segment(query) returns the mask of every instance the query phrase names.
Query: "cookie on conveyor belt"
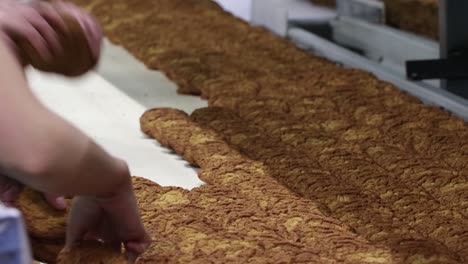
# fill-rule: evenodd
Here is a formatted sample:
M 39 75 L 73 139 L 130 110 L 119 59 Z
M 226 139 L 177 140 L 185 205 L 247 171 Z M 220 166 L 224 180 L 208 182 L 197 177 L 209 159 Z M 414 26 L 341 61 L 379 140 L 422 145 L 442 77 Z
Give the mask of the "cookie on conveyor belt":
M 57 26 L 54 28 L 59 38 L 63 51 L 61 54 L 53 54 L 53 61 L 45 61 L 39 53 L 32 46 L 29 42 L 23 39 L 17 39 L 16 42 L 20 56 L 24 64 L 32 66 L 42 71 L 62 74 L 68 76 L 78 76 L 93 68 L 97 63 L 98 58 L 95 57 L 89 45 L 87 37 L 82 27 L 78 21 L 69 15 L 62 15 L 62 18 L 67 27 L 67 32 L 63 32 L 63 30 Z M 58 10 L 60 15 L 60 9 L 56 9 Z
M 58 210 L 49 205 L 41 193 L 26 187 L 20 194 L 18 198 L 15 202 L 16 207 L 21 211 L 29 234 L 33 237 L 39 239 L 62 239 L 65 237 L 66 229 L 66 221 L 70 206 L 65 210 Z M 68 206 L 69 205 L 71 204 L 71 199 L 67 199 Z
M 294 210 L 300 210 L 302 216 L 313 213 L 303 208 L 308 208 L 315 213 L 321 212 L 340 220 L 351 226 L 352 230 L 375 242 L 375 245 L 385 245 L 392 249 L 396 257 L 400 257 L 407 262 L 420 257 L 422 263 L 463 263 L 464 249 L 463 239 L 457 239 L 455 234 L 466 229 L 463 219 L 445 217 L 447 223 L 439 223 L 438 227 L 454 232 L 441 235 L 441 239 L 453 239 L 448 249 L 444 244 L 412 232 L 414 227 L 424 233 L 423 225 L 407 225 L 411 220 L 402 210 L 412 210 L 429 224 L 429 218 L 440 219 L 445 209 L 438 209 L 435 205 L 422 207 L 418 197 L 390 178 L 380 178 L 386 182 L 378 183 L 378 178 L 366 177 L 369 173 L 362 162 L 346 163 L 337 158 L 345 155 L 348 145 L 336 145 L 336 141 L 331 136 L 338 130 L 352 131 L 347 123 L 338 119 L 332 122 L 323 123 L 323 127 L 329 134 L 328 139 L 325 134 L 307 141 L 307 133 L 321 132 L 322 126 L 314 123 L 295 123 L 292 117 L 280 119 L 268 126 L 272 129 L 266 137 L 259 126 L 250 124 L 233 112 L 225 109 L 211 107 L 197 110 L 189 117 L 177 110 L 163 109 L 153 109 L 145 113 L 142 119 L 142 126 L 147 134 L 158 139 L 163 137 L 169 147 L 184 141 L 183 148 L 173 149 L 185 157 L 189 152 L 200 153 L 205 159 L 196 158 L 197 165 L 201 166 L 200 178 L 210 184 L 217 186 L 237 186 L 236 197 L 230 201 L 241 201 L 247 197 L 270 213 L 276 212 L 280 214 L 282 201 L 291 206 L 287 211 L 293 215 Z M 214 198 L 220 190 L 212 186 L 192 190 L 188 197 L 199 195 L 209 196 L 213 206 L 219 203 L 224 205 L 229 215 L 219 209 L 210 209 L 210 215 L 214 218 L 224 219 L 238 210 L 234 202 L 228 205 L 219 198 Z M 269 110 L 268 118 L 275 117 L 274 110 L 278 113 L 291 110 L 287 107 L 282 110 L 275 100 L 246 101 L 241 105 L 249 110 L 244 114 L 260 109 Z M 321 161 L 322 168 L 314 161 L 307 157 L 307 153 L 296 141 L 303 142 L 304 148 L 319 148 L 323 145 L 330 146 Z M 352 181 L 362 182 L 362 187 L 381 193 L 391 191 L 398 199 L 395 205 L 387 202 L 385 196 L 376 198 L 373 194 L 351 185 Z M 269 218 L 277 227 L 283 221 L 281 216 L 261 216 L 262 210 L 258 208 L 252 215 L 257 219 Z M 232 152 L 225 152 L 223 147 L 211 148 L 215 144 L 219 146 L 237 146 L 249 156 L 234 156 Z M 351 180 L 345 183 L 329 172 L 324 168 L 334 168 Z M 321 107 L 329 105 L 326 100 L 315 100 L 307 103 Z M 310 200 L 302 200 L 293 196 L 284 185 Z M 353 176 L 351 166 L 362 166 L 362 173 Z M 268 225 L 259 220 L 249 228 Z M 180 124 L 189 133 L 177 133 Z M 309 237 L 319 237 L 321 232 L 304 236 Z M 306 227 L 297 227 L 300 232 L 308 232 Z M 246 222 L 233 229 L 239 232 Z M 223 197 L 229 197 L 230 191 L 224 190 Z M 387 210 L 393 210 L 399 214 L 383 213 Z M 213 129 L 227 141 L 218 136 L 213 136 Z M 382 263 L 392 263 L 389 259 L 381 259 Z M 357 137 L 354 133 L 349 132 L 348 137 Z M 380 198 L 385 202 L 376 202 Z M 203 208 L 208 204 L 204 200 Z M 335 252 L 334 258 L 340 258 Z M 371 179 L 372 184 L 365 183 Z M 245 201 L 240 204 L 251 204 Z M 221 220 L 226 223 L 232 220 Z M 286 144 L 294 144 L 289 148 Z M 346 229 L 346 224 L 340 227 Z M 292 236 L 289 233 L 282 236 Z M 289 124 L 285 128 L 282 124 Z
M 111 247 L 98 242 L 93 242 L 87 241 L 71 250 L 67 249 L 63 249 L 59 254 L 57 258 L 57 264 L 123 264 L 127 264 L 129 263 L 126 257 L 120 250 L 112 248 Z

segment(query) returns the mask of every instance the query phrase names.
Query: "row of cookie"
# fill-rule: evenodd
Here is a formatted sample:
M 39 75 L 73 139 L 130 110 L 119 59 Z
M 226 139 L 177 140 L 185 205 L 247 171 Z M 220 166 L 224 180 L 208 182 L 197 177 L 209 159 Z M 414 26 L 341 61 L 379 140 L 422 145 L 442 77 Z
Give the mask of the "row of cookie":
M 463 213 L 466 207 L 463 188 L 466 180 L 459 175 L 454 175 L 442 165 L 405 154 L 405 151 L 366 137 L 365 131 L 361 127 L 357 134 L 348 134 L 348 137 L 356 137 L 363 142 L 350 142 L 346 139 L 335 138 L 332 132 L 321 131 L 309 125 L 312 129 L 304 129 L 300 122 L 292 122 L 291 117 L 286 115 L 278 116 L 276 120 L 288 119 L 288 125 L 273 127 L 270 117 L 276 115 L 270 111 L 263 119 L 240 118 L 233 112 L 218 108 L 210 108 L 195 112 L 193 117 L 223 135 L 229 142 L 251 158 L 265 163 L 270 170 L 271 175 L 296 192 L 328 206 L 333 216 L 350 225 L 368 239 L 388 243 L 395 239 L 411 238 L 429 242 L 434 241 L 436 249 L 438 243 L 446 244 L 454 254 L 458 253 L 465 256 L 466 240 L 463 236 L 467 231 Z M 422 249 L 428 245 L 421 244 Z M 268 128 L 263 127 L 268 122 Z M 388 162 L 387 157 L 393 159 Z
M 208 210 L 207 216 L 212 221 L 220 221 L 228 233 L 241 234 L 248 237 L 247 241 L 255 240 L 264 241 L 265 255 L 275 254 L 276 250 L 282 248 L 285 257 L 284 261 L 303 262 L 290 257 L 290 253 L 301 255 L 315 250 L 320 259 L 305 258 L 304 262 L 325 262 L 342 261 L 346 263 L 358 263 L 373 262 L 370 258 L 378 258 L 385 263 L 390 263 L 396 260 L 398 256 L 391 256 L 383 247 L 372 245 L 354 234 L 342 223 L 323 215 L 314 201 L 297 196 L 279 183 L 270 174 L 269 170 L 263 163 L 252 160 L 234 150 L 212 130 L 207 128 L 182 112 L 174 109 L 156 109 L 145 112 L 141 120 L 142 129 L 145 133 L 155 138 L 162 144 L 173 149 L 193 164 L 200 166 L 200 178 L 209 184 L 209 187 L 192 190 L 192 193 L 200 192 L 203 200 L 201 211 Z M 219 197 L 214 198 L 208 188 L 219 190 Z M 290 248 L 294 243 L 299 251 Z M 279 243 L 275 248 L 270 247 L 275 243 Z M 269 259 L 273 263 L 280 259 Z M 206 117 L 205 113 L 201 113 L 201 117 Z M 232 245 L 225 250 L 232 250 Z M 276 240 L 281 237 L 282 242 Z

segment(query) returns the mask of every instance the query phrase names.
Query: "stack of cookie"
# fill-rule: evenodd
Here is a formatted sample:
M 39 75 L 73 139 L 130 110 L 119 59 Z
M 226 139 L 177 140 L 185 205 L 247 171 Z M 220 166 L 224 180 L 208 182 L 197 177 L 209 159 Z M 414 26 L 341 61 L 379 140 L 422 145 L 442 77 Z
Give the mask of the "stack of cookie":
M 156 186 L 144 188 L 150 203 L 140 203 L 144 221 L 154 240 L 153 244 L 141 259 L 141 263 L 170 262 L 206 262 L 267 263 L 271 262 L 318 263 L 336 262 L 351 263 L 463 263 L 468 261 L 468 171 L 468 128 L 465 122 L 434 107 L 426 105 L 366 72 L 344 68 L 300 50 L 288 41 L 277 37 L 262 28 L 254 27 L 227 13 L 210 0 L 74 0 L 95 14 L 102 22 L 107 35 L 113 42 L 122 45 L 150 68 L 161 70 L 178 85 L 180 93 L 200 95 L 208 100 L 209 107 L 197 110 L 190 116 L 173 109 L 157 109 L 148 111 L 141 119 L 143 131 L 174 150 L 192 164 L 201 167 L 200 177 L 210 185 L 189 191 Z

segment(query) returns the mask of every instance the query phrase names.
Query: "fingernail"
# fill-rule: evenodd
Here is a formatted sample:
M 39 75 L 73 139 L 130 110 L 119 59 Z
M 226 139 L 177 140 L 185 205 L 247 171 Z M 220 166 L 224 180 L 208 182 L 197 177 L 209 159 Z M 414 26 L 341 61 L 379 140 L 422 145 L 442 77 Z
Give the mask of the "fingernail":
M 58 208 L 59 209 L 65 209 L 67 208 L 67 204 L 64 198 L 62 197 L 57 197 L 55 201 Z

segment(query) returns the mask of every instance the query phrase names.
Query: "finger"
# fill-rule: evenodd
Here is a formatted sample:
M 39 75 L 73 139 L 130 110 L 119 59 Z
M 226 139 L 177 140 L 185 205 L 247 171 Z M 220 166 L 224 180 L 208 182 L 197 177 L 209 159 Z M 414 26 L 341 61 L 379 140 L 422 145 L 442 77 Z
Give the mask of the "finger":
M 79 244 L 85 237 L 88 232 L 93 232 L 98 224 L 102 216 L 101 210 L 95 204 L 88 202 L 80 197 L 76 197 L 73 201 L 72 207 L 68 221 L 67 230 L 66 242 L 66 246 L 69 248 L 73 247 Z
M 96 225 L 89 229 L 84 238 L 84 240 L 87 240 L 98 241 L 102 243 L 103 243 L 107 240 L 105 240 L 106 235 L 104 235 L 105 233 L 105 231 L 103 231 L 103 227 L 105 227 L 105 224 L 102 224 L 103 220 L 102 218 L 98 220 L 100 221 L 96 221 Z
M 101 240 L 102 238 L 103 242 L 109 245 L 114 249 L 119 250 L 121 250 L 122 242 L 121 244 L 121 239 L 119 236 L 118 232 L 116 232 L 115 226 L 109 221 L 107 217 L 105 217 L 100 223 L 99 229 Z
M 12 33 L 17 35 L 22 38 L 27 40 L 32 46 L 38 52 L 42 59 L 49 61 L 52 57 L 51 47 L 53 48 L 58 42 L 58 37 L 55 37 L 55 45 L 53 39 L 51 35 L 56 33 L 54 31 L 37 10 L 31 5 L 23 5 L 20 11 L 23 20 L 12 24 L 14 25 L 10 28 L 14 31 Z
M 149 244 L 150 243 L 134 242 L 127 242 L 125 245 L 126 250 L 129 251 L 138 256 L 139 255 L 143 254 L 146 249 L 148 248 Z
M 93 59 L 97 59 L 99 57 L 100 53 L 103 36 L 102 31 L 96 19 L 86 12 L 78 7 L 70 3 L 57 3 L 56 6 L 62 14 L 66 14 L 74 19 L 78 22 L 85 33 L 87 40 L 93 56 Z
M 55 31 L 55 29 L 48 22 L 48 21 L 37 12 L 33 12 L 27 19 L 32 26 L 36 29 L 43 38 L 47 45 L 51 50 L 52 55 L 53 54 L 59 54 L 61 53 L 63 49 L 62 49 L 58 35 Z
M 22 184 L 21 184 L 14 180 L 6 176 L 2 175 L 0 177 L 0 200 L 6 205 L 11 206 L 13 203 L 17 198 L 21 192 L 22 188 Z
M 42 36 L 28 21 L 24 20 L 23 22 L 20 22 L 15 25 L 16 26 L 8 25 L 5 26 L 5 30 L 8 35 L 12 36 L 13 39 L 19 39 L 17 38 L 23 39 L 29 43 L 38 53 L 40 57 L 44 60 L 50 60 L 52 56 L 50 51 L 45 40 L 44 40 Z
M 67 208 L 67 204 L 65 199 L 64 197 L 50 194 L 44 194 L 44 197 L 49 204 L 56 209 L 60 210 L 64 210 Z
M 143 254 L 150 245 L 151 243 L 150 236 L 146 235 L 144 240 L 139 242 L 131 241 L 127 242 L 124 244 L 125 248 L 125 252 L 127 257 L 130 261 L 135 262 L 138 257 L 139 256 Z
M 72 221 L 76 223 L 70 223 L 73 222 L 69 220 L 69 222 L 67 226 L 67 231 L 65 244 L 65 248 L 72 248 L 78 246 L 84 239 L 87 232 L 86 226 L 78 223 L 77 224 L 76 221 Z
M 89 47 L 92 53 L 93 59 L 97 59 L 100 57 L 100 53 L 102 44 L 103 34 L 101 28 L 96 20 L 90 16 L 88 17 L 87 17 L 84 24 L 84 28 L 86 35 Z
M 76 6 L 71 3 L 67 2 L 54 2 L 53 4 L 55 8 L 59 11 L 59 13 L 63 15 L 67 15 L 73 17 L 77 19 L 81 14 L 81 10 Z
M 39 2 L 37 8 L 38 11 L 41 15 L 43 17 L 47 20 L 47 22 L 58 29 L 62 32 L 67 32 L 68 28 L 59 11 L 55 6 L 49 3 Z
M 125 254 L 127 259 L 132 263 L 136 262 L 137 258 L 144 253 L 144 251 L 148 248 L 149 244 L 138 243 L 134 242 L 129 242 L 125 244 Z

